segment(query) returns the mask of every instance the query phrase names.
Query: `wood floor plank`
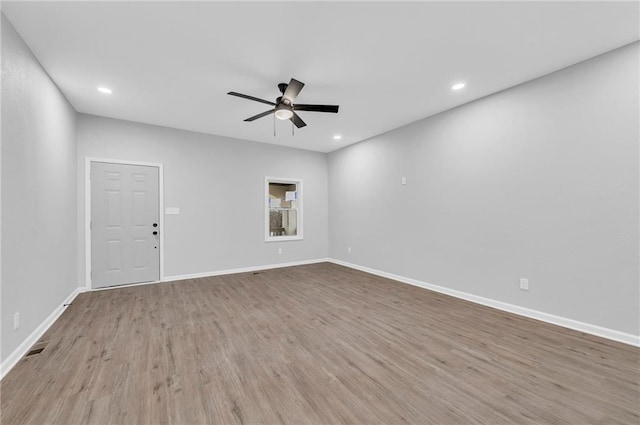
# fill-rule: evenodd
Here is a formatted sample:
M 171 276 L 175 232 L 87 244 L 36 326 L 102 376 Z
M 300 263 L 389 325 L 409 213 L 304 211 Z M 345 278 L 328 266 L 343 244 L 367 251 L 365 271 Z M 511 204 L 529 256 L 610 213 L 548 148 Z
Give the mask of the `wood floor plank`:
M 1 382 L 0 423 L 7 424 L 531 424 L 640 424 L 640 349 L 529 319 L 328 263 L 143 286 L 125 287 L 81 294 L 39 341 L 47 344 L 43 353 L 24 358 Z

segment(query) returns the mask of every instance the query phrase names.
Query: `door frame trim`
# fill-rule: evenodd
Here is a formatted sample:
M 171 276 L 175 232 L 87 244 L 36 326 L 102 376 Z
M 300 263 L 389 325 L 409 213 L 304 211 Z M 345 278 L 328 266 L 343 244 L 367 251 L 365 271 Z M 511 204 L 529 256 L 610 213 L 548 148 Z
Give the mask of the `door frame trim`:
M 85 157 L 85 176 L 84 180 L 85 188 L 85 218 L 84 222 L 85 236 L 85 286 L 87 290 L 92 290 L 91 269 L 91 237 L 92 237 L 90 225 L 91 217 L 91 183 L 90 179 L 91 173 L 91 162 L 97 162 L 130 165 L 157 167 L 159 172 L 159 215 L 160 235 L 159 282 L 164 281 L 164 188 L 163 163 L 157 163 L 125 160 L 90 157 Z

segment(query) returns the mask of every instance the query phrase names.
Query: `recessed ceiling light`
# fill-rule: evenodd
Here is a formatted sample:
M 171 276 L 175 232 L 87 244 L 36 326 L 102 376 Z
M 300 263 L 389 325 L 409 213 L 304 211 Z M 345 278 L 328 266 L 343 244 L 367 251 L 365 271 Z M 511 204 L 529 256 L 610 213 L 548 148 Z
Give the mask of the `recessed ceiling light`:
M 101 86 L 97 88 L 98 91 L 105 94 L 112 94 L 112 90 L 106 87 Z
M 461 82 L 453 85 L 451 87 L 452 90 L 459 90 L 465 87 L 466 84 Z
M 338 135 L 334 135 L 333 138 L 335 140 L 339 140 L 343 137 L 341 135 L 337 134 Z

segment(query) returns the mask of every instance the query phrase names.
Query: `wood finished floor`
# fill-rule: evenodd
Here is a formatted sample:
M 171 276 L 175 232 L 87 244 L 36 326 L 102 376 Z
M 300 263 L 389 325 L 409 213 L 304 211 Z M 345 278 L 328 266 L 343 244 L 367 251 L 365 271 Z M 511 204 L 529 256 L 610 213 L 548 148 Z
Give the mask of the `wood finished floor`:
M 1 382 L 1 424 L 314 424 L 640 424 L 640 349 L 513 315 L 332 264 L 326 263 L 274 270 L 125 288 L 81 294 L 42 338 L 47 344 L 43 353 L 23 359 Z

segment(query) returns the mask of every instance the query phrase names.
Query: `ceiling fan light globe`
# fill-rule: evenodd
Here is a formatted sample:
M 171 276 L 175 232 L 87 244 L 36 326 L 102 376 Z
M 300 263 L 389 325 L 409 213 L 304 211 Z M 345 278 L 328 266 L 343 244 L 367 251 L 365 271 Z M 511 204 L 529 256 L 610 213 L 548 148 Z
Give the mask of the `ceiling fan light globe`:
M 275 117 L 281 120 L 286 120 L 290 119 L 293 115 L 293 112 L 289 109 L 282 108 L 275 111 Z

